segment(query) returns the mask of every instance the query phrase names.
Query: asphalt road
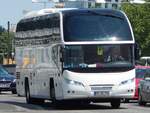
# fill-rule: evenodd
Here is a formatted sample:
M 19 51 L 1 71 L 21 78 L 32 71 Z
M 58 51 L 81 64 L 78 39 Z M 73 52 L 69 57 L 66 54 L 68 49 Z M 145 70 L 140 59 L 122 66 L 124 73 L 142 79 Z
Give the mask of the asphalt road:
M 2 94 L 0 94 L 0 113 L 150 113 L 150 104 L 148 104 L 144 107 L 139 106 L 134 100 L 134 102 L 126 103 L 122 103 L 120 108 L 118 109 L 112 109 L 109 103 L 92 103 L 89 105 L 70 105 L 57 108 L 50 103 L 52 102 L 47 101 L 45 104 L 39 105 L 26 104 L 25 99 L 24 97 L 18 97 L 17 95 L 13 95 L 9 92 L 2 92 Z

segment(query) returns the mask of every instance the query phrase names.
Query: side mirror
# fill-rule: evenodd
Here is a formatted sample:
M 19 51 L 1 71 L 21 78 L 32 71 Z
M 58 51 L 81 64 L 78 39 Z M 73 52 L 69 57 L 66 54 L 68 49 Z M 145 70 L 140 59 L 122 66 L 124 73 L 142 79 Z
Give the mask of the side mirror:
M 150 77 L 146 77 L 145 80 L 150 80 Z
M 135 43 L 134 48 L 135 60 L 139 60 L 141 55 L 141 51 L 138 43 Z

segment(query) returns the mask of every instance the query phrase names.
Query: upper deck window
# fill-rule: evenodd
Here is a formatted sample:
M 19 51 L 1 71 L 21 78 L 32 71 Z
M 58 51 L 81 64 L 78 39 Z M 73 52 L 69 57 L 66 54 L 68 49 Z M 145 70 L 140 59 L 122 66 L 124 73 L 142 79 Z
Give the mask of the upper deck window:
M 64 13 L 63 23 L 64 41 L 127 41 L 132 40 L 132 37 L 130 28 L 128 23 L 124 15 L 121 13 L 111 12 L 113 13 L 102 12 L 94 10 L 85 10 L 81 11 L 75 11 Z
M 60 27 L 59 24 L 60 23 L 59 14 L 48 14 L 50 15 L 45 15 L 31 18 L 27 19 L 24 19 L 19 22 L 17 26 L 17 30 L 16 30 L 17 32 L 22 31 L 36 30 L 38 29 L 42 30 L 40 29 L 47 29 L 45 28 L 49 29 L 56 28 L 56 27 Z

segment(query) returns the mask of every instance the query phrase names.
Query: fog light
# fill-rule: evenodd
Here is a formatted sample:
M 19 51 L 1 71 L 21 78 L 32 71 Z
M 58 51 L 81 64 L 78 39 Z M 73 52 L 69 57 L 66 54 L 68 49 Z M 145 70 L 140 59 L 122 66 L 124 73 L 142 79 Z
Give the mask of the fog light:
M 129 92 L 133 92 L 135 90 L 131 89 L 129 90 L 127 91 Z
M 135 90 L 131 89 L 131 93 L 132 92 Z
M 91 95 L 94 96 L 94 92 L 92 90 Z

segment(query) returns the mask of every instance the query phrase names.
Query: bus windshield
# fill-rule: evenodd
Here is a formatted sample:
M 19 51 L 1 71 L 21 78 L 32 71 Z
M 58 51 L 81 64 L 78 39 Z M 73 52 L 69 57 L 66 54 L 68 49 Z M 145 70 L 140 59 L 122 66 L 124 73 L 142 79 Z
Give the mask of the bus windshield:
M 132 62 L 133 56 L 131 53 L 132 53 L 132 49 L 131 45 L 68 45 L 64 47 L 64 68 L 71 69 L 84 69 L 84 68 L 88 69 L 93 68 L 93 69 L 106 68 L 119 68 L 128 67 L 128 68 L 133 66 L 133 60 Z
M 126 19 L 123 15 L 111 14 L 102 14 L 99 12 L 93 11 L 90 11 L 86 12 L 80 12 L 76 13 L 72 12 L 70 13 L 64 14 L 63 23 L 64 41 L 68 42 L 71 41 L 127 41 L 132 40 L 131 32 L 127 21 Z

